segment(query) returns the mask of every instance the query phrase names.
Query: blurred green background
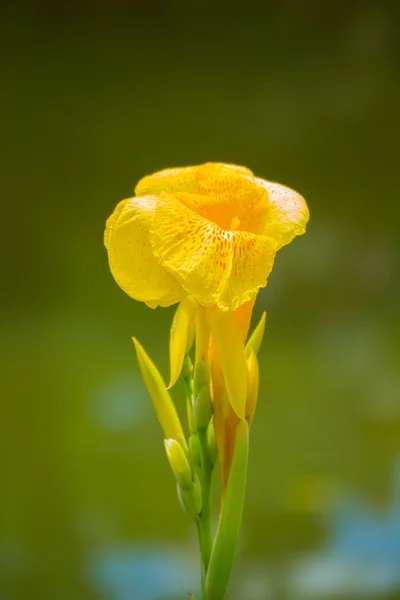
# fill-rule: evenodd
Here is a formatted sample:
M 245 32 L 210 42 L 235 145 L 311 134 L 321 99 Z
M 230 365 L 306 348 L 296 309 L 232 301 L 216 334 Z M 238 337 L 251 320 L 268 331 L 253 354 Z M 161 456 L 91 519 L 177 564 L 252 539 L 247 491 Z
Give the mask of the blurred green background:
M 259 176 L 291 185 L 306 197 L 312 214 L 307 234 L 280 252 L 267 288 L 259 294 L 253 319 L 267 309 L 268 323 L 261 355 L 261 395 L 251 438 L 251 460 L 241 545 L 229 600 L 319 600 L 334 598 L 400 598 L 400 442 L 399 193 L 400 82 L 399 3 L 386 1 L 303 0 L 224 2 L 77 2 L 10 2 L 1 8 L 1 174 L 3 270 L 0 361 L 2 366 L 0 600 L 134 600 L 183 599 L 198 588 L 197 553 L 194 528 L 178 507 L 173 479 L 164 455 L 161 433 L 139 374 L 130 336 L 137 335 L 166 377 L 168 372 L 168 331 L 174 308 L 152 310 L 126 297 L 111 278 L 102 239 L 105 221 L 119 200 L 130 195 L 139 177 L 165 167 L 219 161 L 247 165 Z M 173 395 L 182 406 L 180 389 Z

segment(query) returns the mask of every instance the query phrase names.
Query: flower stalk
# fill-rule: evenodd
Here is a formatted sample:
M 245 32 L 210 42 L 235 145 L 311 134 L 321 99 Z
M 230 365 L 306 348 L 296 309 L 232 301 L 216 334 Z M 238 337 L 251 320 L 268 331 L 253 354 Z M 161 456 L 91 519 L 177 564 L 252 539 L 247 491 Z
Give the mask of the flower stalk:
M 200 478 L 202 494 L 202 509 L 197 519 L 197 527 L 202 567 L 202 584 L 205 596 L 205 582 L 208 570 L 208 567 L 213 546 L 212 518 L 211 505 L 211 493 L 212 467 L 209 455 L 207 440 L 207 428 L 204 427 L 197 430 L 200 450 Z
M 309 216 L 307 204 L 300 194 L 284 186 L 257 177 L 246 167 L 217 163 L 207 163 L 203 165 L 165 170 L 143 178 L 135 187 L 136 196 L 120 202 L 107 222 L 104 238 L 111 271 L 117 283 L 128 295 L 152 308 L 179 303 L 170 331 L 170 379 L 167 387 L 158 370 L 139 342 L 133 337 L 139 366 L 164 434 L 166 454 L 176 483 L 178 498 L 184 512 L 193 519 L 197 527 L 201 564 L 202 600 L 224 600 L 227 590 L 239 539 L 245 493 L 250 429 L 256 408 L 259 384 L 259 366 L 257 356 L 265 331 L 265 312 L 248 340 L 250 320 L 258 290 L 266 285 L 278 250 L 304 232 Z M 220 463 L 222 489 L 217 530 L 213 535 L 212 490 L 213 468 L 218 459 Z M 186 397 L 187 427 L 183 427 L 169 391 L 179 380 L 183 385 Z

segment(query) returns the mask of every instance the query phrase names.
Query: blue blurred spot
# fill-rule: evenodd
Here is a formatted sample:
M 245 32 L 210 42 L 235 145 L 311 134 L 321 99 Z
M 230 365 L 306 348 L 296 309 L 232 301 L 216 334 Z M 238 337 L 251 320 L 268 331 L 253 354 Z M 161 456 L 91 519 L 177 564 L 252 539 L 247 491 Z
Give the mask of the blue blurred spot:
M 170 547 L 130 546 L 121 548 L 110 549 L 93 556 L 88 565 L 87 576 L 91 585 L 108 598 L 115 600 L 160 600 L 166 598 L 184 597 L 187 591 L 193 592 L 194 583 L 197 579 L 197 565 L 188 563 L 182 559 L 183 553 L 174 552 Z
M 110 381 L 105 382 L 103 386 L 94 391 L 89 402 L 89 408 L 92 418 L 99 427 L 111 430 L 124 430 L 134 427 L 139 427 L 146 421 L 150 412 L 151 402 L 147 396 L 147 392 L 139 374 L 122 374 L 122 375 Z
M 362 498 L 354 495 L 346 494 L 345 498 L 328 517 L 329 537 L 318 553 L 300 560 L 292 567 L 290 581 L 299 598 L 305 597 L 310 600 L 316 598 L 320 599 L 352 594 L 358 597 L 377 598 L 400 591 L 400 456 L 394 464 L 392 505 L 386 512 L 377 512 Z

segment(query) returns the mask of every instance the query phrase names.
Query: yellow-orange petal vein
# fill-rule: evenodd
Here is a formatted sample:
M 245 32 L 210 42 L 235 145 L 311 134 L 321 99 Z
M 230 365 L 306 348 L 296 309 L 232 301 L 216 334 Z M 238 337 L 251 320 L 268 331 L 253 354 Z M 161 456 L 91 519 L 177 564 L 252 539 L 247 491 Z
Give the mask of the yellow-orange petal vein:
M 217 303 L 227 277 L 230 271 L 232 256 L 229 245 L 230 232 L 226 232 L 213 223 L 203 218 L 188 208 L 173 196 L 162 194 L 156 210 L 155 220 L 151 232 L 152 249 L 160 264 L 173 274 L 185 290 L 195 298 L 202 305 L 209 306 Z

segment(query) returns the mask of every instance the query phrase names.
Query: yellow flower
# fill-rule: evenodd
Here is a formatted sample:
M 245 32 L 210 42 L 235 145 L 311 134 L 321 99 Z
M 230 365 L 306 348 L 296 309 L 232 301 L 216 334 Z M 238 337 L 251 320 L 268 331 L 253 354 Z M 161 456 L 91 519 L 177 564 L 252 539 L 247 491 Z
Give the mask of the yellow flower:
M 217 163 L 208 163 L 198 166 L 164 170 L 142 179 L 135 188 L 136 196 L 120 202 L 107 222 L 105 238 L 111 272 L 119 285 L 132 298 L 144 302 L 151 307 L 173 305 L 189 295 L 201 305 L 207 307 L 216 305 L 223 310 L 233 311 L 254 297 L 260 288 L 265 286 L 273 265 L 276 251 L 304 232 L 309 216 L 307 205 L 300 195 L 286 187 L 257 178 L 247 168 Z

